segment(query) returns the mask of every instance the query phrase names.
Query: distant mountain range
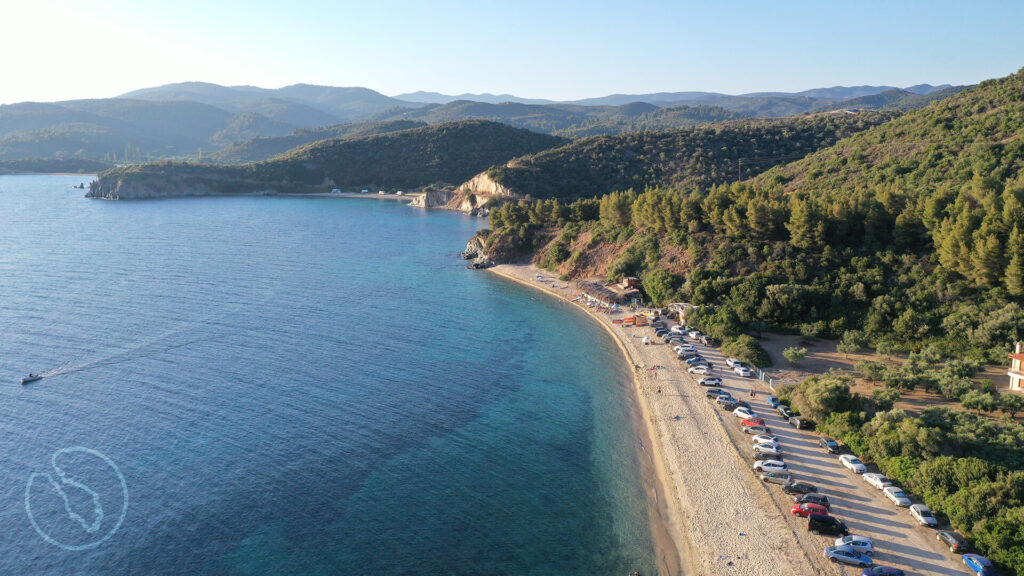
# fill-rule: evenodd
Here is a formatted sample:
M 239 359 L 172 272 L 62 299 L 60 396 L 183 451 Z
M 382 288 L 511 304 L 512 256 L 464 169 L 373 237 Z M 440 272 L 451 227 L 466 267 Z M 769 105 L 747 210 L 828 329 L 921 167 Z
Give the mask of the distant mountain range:
M 0 160 L 47 159 L 85 159 L 120 163 L 164 159 L 204 158 L 221 162 L 241 162 L 265 159 L 283 152 L 280 147 L 289 143 L 308 144 L 311 138 L 388 132 L 396 126 L 371 127 L 366 122 L 397 122 L 432 124 L 470 119 L 487 119 L 539 132 L 576 138 L 590 136 L 691 127 L 748 117 L 780 117 L 851 107 L 907 110 L 924 106 L 933 100 L 956 93 L 963 87 L 920 85 L 900 89 L 887 86 L 830 87 L 794 93 L 763 93 L 731 95 L 708 92 L 682 92 L 607 96 L 568 102 L 520 98 L 512 95 L 470 94 L 451 96 L 428 92 L 417 92 L 391 97 L 367 88 L 321 86 L 298 84 L 276 89 L 188 82 L 141 89 L 114 98 L 46 103 L 30 102 L 0 106 Z

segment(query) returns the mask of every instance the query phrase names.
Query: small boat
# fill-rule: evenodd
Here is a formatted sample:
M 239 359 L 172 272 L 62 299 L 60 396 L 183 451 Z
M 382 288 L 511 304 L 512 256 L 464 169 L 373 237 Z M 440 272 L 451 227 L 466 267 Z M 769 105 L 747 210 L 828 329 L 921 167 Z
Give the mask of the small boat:
M 44 377 L 40 375 L 30 373 L 29 375 L 21 379 L 21 384 L 23 385 L 40 380 Z

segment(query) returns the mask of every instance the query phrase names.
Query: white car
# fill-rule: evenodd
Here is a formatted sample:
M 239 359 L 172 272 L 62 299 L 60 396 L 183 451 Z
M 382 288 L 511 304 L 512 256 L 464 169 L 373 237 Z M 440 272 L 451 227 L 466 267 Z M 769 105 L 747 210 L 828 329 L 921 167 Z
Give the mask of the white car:
M 692 366 L 688 368 L 688 373 L 698 375 L 707 375 L 711 373 L 710 368 L 705 365 L 698 365 L 696 366 Z
M 847 546 L 857 552 L 869 555 L 870 556 L 874 554 L 873 545 L 870 539 L 866 537 L 857 535 L 850 535 L 839 538 L 835 542 L 835 546 Z
M 884 474 L 876 473 L 866 473 L 861 476 L 867 483 L 876 488 L 881 490 L 888 486 L 892 486 L 893 484 Z
M 767 441 L 767 442 L 755 440 L 753 444 L 753 448 L 763 448 L 767 449 L 769 448 L 779 450 L 781 451 L 781 444 L 776 441 Z
M 864 473 L 866 470 L 866 466 L 854 455 L 845 454 L 840 456 L 839 459 L 842 465 L 855 473 L 860 474 Z
M 733 411 L 733 415 L 739 418 L 746 419 L 751 418 L 758 417 L 758 414 L 747 408 L 740 406 Z
M 737 375 L 744 377 L 750 377 L 752 374 L 749 368 L 742 366 L 734 367 L 733 370 Z
M 691 345 L 681 345 L 673 348 L 674 351 L 678 354 L 686 352 L 696 352 L 696 348 Z
M 698 331 L 694 330 L 687 333 L 688 336 L 693 339 L 699 338 L 702 334 Z
M 930 527 L 936 527 L 939 523 L 929 508 L 923 504 L 915 504 L 909 507 L 910 514 L 918 521 L 920 525 Z
M 755 435 L 752 439 L 754 443 L 770 443 L 778 445 L 779 443 L 777 436 L 767 435 L 762 435 Z
M 701 378 L 698 382 L 699 385 L 704 386 L 713 387 L 722 385 L 722 381 L 721 378 L 715 377 L 709 377 L 705 378 Z
M 784 462 L 776 460 L 760 460 L 753 463 L 754 470 L 759 472 L 772 471 L 783 471 L 788 470 L 788 466 Z
M 683 334 L 685 333 L 685 329 L 681 326 L 677 325 L 670 327 L 670 332 L 677 334 Z
M 742 364 L 738 359 L 734 358 L 729 358 L 725 361 L 727 366 L 731 368 L 735 367 L 738 365 L 742 366 Z
M 910 500 L 902 490 L 902 489 L 896 486 L 890 486 L 883 489 L 884 495 L 892 501 L 896 505 L 902 507 L 908 507 L 912 504 Z

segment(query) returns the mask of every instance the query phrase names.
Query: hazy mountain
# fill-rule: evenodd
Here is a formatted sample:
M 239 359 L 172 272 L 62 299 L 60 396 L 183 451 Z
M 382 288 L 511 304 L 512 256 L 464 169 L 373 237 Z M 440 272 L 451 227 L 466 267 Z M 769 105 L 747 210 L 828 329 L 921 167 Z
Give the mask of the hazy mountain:
M 370 89 L 358 87 L 335 87 L 298 84 L 276 89 L 268 89 L 249 86 L 228 87 L 200 82 L 185 82 L 143 89 L 123 94 L 119 98 L 143 99 L 153 101 L 194 101 L 208 104 L 236 112 L 255 111 L 280 121 L 289 121 L 284 114 L 299 114 L 310 115 L 309 108 L 330 117 L 298 124 L 307 127 L 335 123 L 364 119 L 374 114 L 393 107 L 417 107 L 417 104 L 391 98 Z M 288 104 L 302 108 L 291 108 Z
M 501 94 L 497 95 L 488 93 L 475 94 L 471 93 L 466 93 L 458 95 L 447 95 L 435 92 L 418 91 L 394 96 L 395 99 L 411 102 L 430 104 L 445 104 L 456 101 L 463 100 L 496 104 L 510 102 L 524 104 L 554 104 L 554 100 L 522 98 L 508 94 Z

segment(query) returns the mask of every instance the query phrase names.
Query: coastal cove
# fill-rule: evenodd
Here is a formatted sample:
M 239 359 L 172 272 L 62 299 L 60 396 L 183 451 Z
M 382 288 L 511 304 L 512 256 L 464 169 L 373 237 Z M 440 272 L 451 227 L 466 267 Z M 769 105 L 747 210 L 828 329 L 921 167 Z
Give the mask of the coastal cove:
M 143 573 L 280 574 L 466 573 L 581 574 L 676 573 L 652 537 L 651 489 L 638 446 L 645 442 L 631 374 L 615 342 L 577 310 L 490 275 L 467 270 L 456 252 L 485 221 L 452 212 L 411 211 L 401 203 L 286 197 L 240 197 L 110 202 L 87 201 L 72 187 L 82 176 L 0 176 L 0 206 L 11 224 L 1 232 L 0 282 L 6 295 L 0 317 L 9 332 L 0 368 L 0 429 L 3 545 L 1 572 L 43 574 Z M 123 471 L 130 497 L 123 525 L 101 546 L 82 552 L 64 551 L 41 539 L 25 514 L 26 479 L 49 468 L 51 454 L 76 445 L 102 452 Z M 73 536 L 57 507 L 46 513 L 46 498 L 33 507 L 43 526 Z M 31 370 L 48 376 L 23 388 L 15 382 Z M 105 498 L 114 487 L 100 482 L 94 486 Z

